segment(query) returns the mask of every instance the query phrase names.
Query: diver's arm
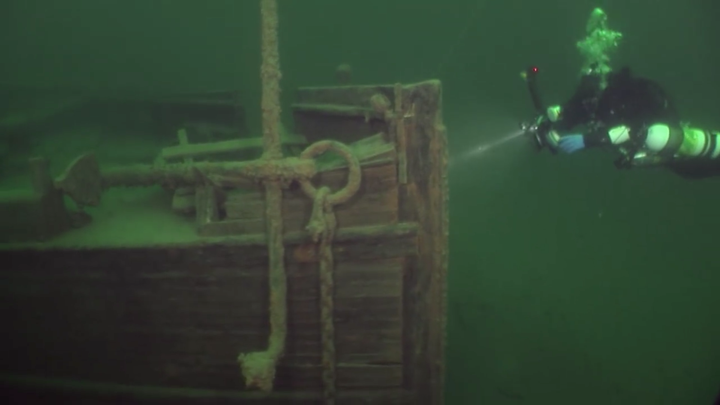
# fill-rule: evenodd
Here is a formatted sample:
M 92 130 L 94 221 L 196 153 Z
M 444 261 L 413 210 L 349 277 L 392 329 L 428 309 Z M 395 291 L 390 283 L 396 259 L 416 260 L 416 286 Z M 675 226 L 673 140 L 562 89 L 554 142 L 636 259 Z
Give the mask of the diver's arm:
M 545 116 L 550 123 L 545 138 L 545 143 L 553 150 L 561 149 L 569 153 L 588 147 L 604 144 L 602 135 L 596 131 L 591 134 L 584 135 L 571 133 L 576 127 L 589 124 L 593 119 L 593 113 L 596 107 L 598 96 L 600 92 L 600 76 L 593 74 L 589 74 L 582 77 L 579 85 L 572 97 L 562 105 L 555 105 L 546 109 Z
M 628 129 L 625 127 L 614 128 L 608 131 L 606 127 L 596 127 L 584 133 L 567 133 L 567 129 L 571 130 L 575 127 L 559 125 L 553 123 L 547 131 L 545 137 L 545 142 L 551 149 L 555 150 L 559 149 L 567 153 L 572 153 L 582 149 L 595 147 L 615 144 L 616 145 L 623 143 L 629 140 Z M 552 106 L 548 111 L 548 115 L 552 117 Z M 559 130 L 565 130 L 561 134 Z
M 657 124 L 647 128 L 631 128 L 625 125 L 621 125 L 609 128 L 602 126 L 596 127 L 581 135 L 584 143 L 584 147 L 589 148 L 601 146 L 621 146 L 629 144 L 642 145 L 643 142 L 655 145 L 663 144 L 663 150 L 674 150 L 676 146 L 679 146 L 678 142 L 682 142 L 683 136 L 683 131 L 678 127 L 670 126 L 663 124 Z
M 592 111 L 598 95 L 600 91 L 600 77 L 597 75 L 583 75 L 574 95 L 568 100 L 564 104 L 550 107 L 547 111 L 547 116 L 553 124 L 553 128 L 559 132 L 565 132 L 570 131 L 576 127 L 590 122 L 592 118 Z
M 621 145 L 633 140 L 630 135 L 631 131 L 627 126 L 619 126 L 609 129 L 602 127 L 597 127 L 585 133 L 569 134 L 560 134 L 556 129 L 552 128 L 547 132 L 545 143 L 555 150 L 559 149 L 567 153 L 573 153 L 583 149 L 609 145 Z

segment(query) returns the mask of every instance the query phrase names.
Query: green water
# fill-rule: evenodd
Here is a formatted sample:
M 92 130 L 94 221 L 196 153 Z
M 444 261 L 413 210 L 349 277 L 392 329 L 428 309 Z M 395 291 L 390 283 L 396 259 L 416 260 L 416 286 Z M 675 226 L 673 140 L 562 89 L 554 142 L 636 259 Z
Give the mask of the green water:
M 620 172 L 612 166 L 613 154 L 601 150 L 560 157 L 535 153 L 520 138 L 476 154 L 465 153 L 509 134 L 533 111 L 518 73 L 531 63 L 542 67 L 541 87 L 548 102 L 560 102 L 571 94 L 581 61 L 574 45 L 583 35 L 587 15 L 594 6 L 602 6 L 625 38 L 613 64 L 629 64 L 637 73 L 659 81 L 674 96 L 685 119 L 701 127 L 720 128 L 718 89 L 718 6 L 707 0 L 678 3 L 637 0 L 629 6 L 617 1 L 600 1 L 369 0 L 361 1 L 314 0 L 280 1 L 280 49 L 285 103 L 292 102 L 294 86 L 332 84 L 335 66 L 344 62 L 352 65 L 355 83 L 393 83 L 438 78 L 444 83 L 444 110 L 451 151 L 450 200 L 451 219 L 446 397 L 448 404 L 709 404 L 720 385 L 720 310 L 718 249 L 720 180 L 685 181 L 664 170 Z M 177 1 L 7 0 L 0 5 L 0 83 L 111 93 L 184 92 L 218 88 L 242 88 L 250 127 L 259 132 L 259 25 L 257 1 L 217 0 L 202 2 Z M 159 143 L 139 135 L 120 139 L 87 135 L 48 145 L 22 144 L 22 148 L 57 151 L 57 170 L 87 146 L 105 145 L 105 157 L 119 162 L 150 160 Z M 0 160 L 11 161 L 15 145 L 1 144 Z

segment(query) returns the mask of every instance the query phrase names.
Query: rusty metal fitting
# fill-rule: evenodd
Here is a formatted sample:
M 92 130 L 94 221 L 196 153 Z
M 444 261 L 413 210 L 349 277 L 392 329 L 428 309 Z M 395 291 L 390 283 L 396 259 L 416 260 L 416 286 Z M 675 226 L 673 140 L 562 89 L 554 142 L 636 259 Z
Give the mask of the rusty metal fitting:
M 300 155 L 300 159 L 310 159 L 318 156 L 328 151 L 332 151 L 338 154 L 345 159 L 348 165 L 348 180 L 345 187 L 327 196 L 327 203 L 333 206 L 344 203 L 354 196 L 360 187 L 361 177 L 360 162 L 349 147 L 340 142 L 329 140 L 323 140 L 315 143 L 307 147 Z M 307 196 L 313 199 L 316 197 L 318 190 L 312 183 L 310 179 L 299 179 L 302 189 Z

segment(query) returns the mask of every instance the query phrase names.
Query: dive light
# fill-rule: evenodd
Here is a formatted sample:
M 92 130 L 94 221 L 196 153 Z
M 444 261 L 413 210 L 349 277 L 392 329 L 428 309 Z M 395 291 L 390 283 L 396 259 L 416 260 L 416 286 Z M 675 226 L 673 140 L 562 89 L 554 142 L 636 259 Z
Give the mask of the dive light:
M 520 122 L 520 129 L 528 138 L 532 140 L 538 150 L 542 150 L 546 146 L 554 153 L 556 152 L 554 148 L 550 147 L 547 142 L 547 135 L 550 129 L 551 124 L 546 115 L 546 109 L 540 98 L 536 80 L 539 70 L 538 66 L 531 66 L 521 73 L 521 77 L 526 81 L 532 102 L 537 114 L 537 118 L 532 122 Z

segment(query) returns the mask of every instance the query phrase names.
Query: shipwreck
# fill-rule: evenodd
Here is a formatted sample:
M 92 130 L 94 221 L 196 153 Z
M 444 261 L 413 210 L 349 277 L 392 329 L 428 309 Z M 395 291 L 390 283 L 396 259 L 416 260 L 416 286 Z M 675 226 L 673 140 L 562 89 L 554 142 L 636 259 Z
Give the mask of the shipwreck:
M 156 399 L 177 403 L 210 403 L 443 404 L 446 278 L 448 238 L 446 133 L 442 120 L 441 82 L 434 80 L 411 84 L 357 85 L 348 82 L 348 65 L 338 68 L 338 86 L 298 88 L 292 108 L 292 135 L 280 123 L 277 0 L 261 0 L 262 35 L 263 135 L 211 142 L 190 142 L 186 128 L 177 128 L 178 145 L 163 149 L 154 164 L 104 168 L 92 152 L 79 156 L 60 176 L 52 177 L 45 157 L 30 159 L 31 191 L 3 193 L 0 204 L 2 234 L 0 275 L 4 342 L 0 367 L 0 384 L 14 403 L 146 403 Z M 187 226 L 177 231 L 179 237 L 164 241 L 139 232 L 121 243 L 67 236 L 83 234 L 84 208 L 101 206 L 107 193 L 128 188 L 161 186 L 171 197 L 167 206 L 152 207 L 186 219 Z M 261 157 L 245 160 L 236 158 L 247 148 L 263 148 Z M 78 209 L 68 208 L 70 199 Z

